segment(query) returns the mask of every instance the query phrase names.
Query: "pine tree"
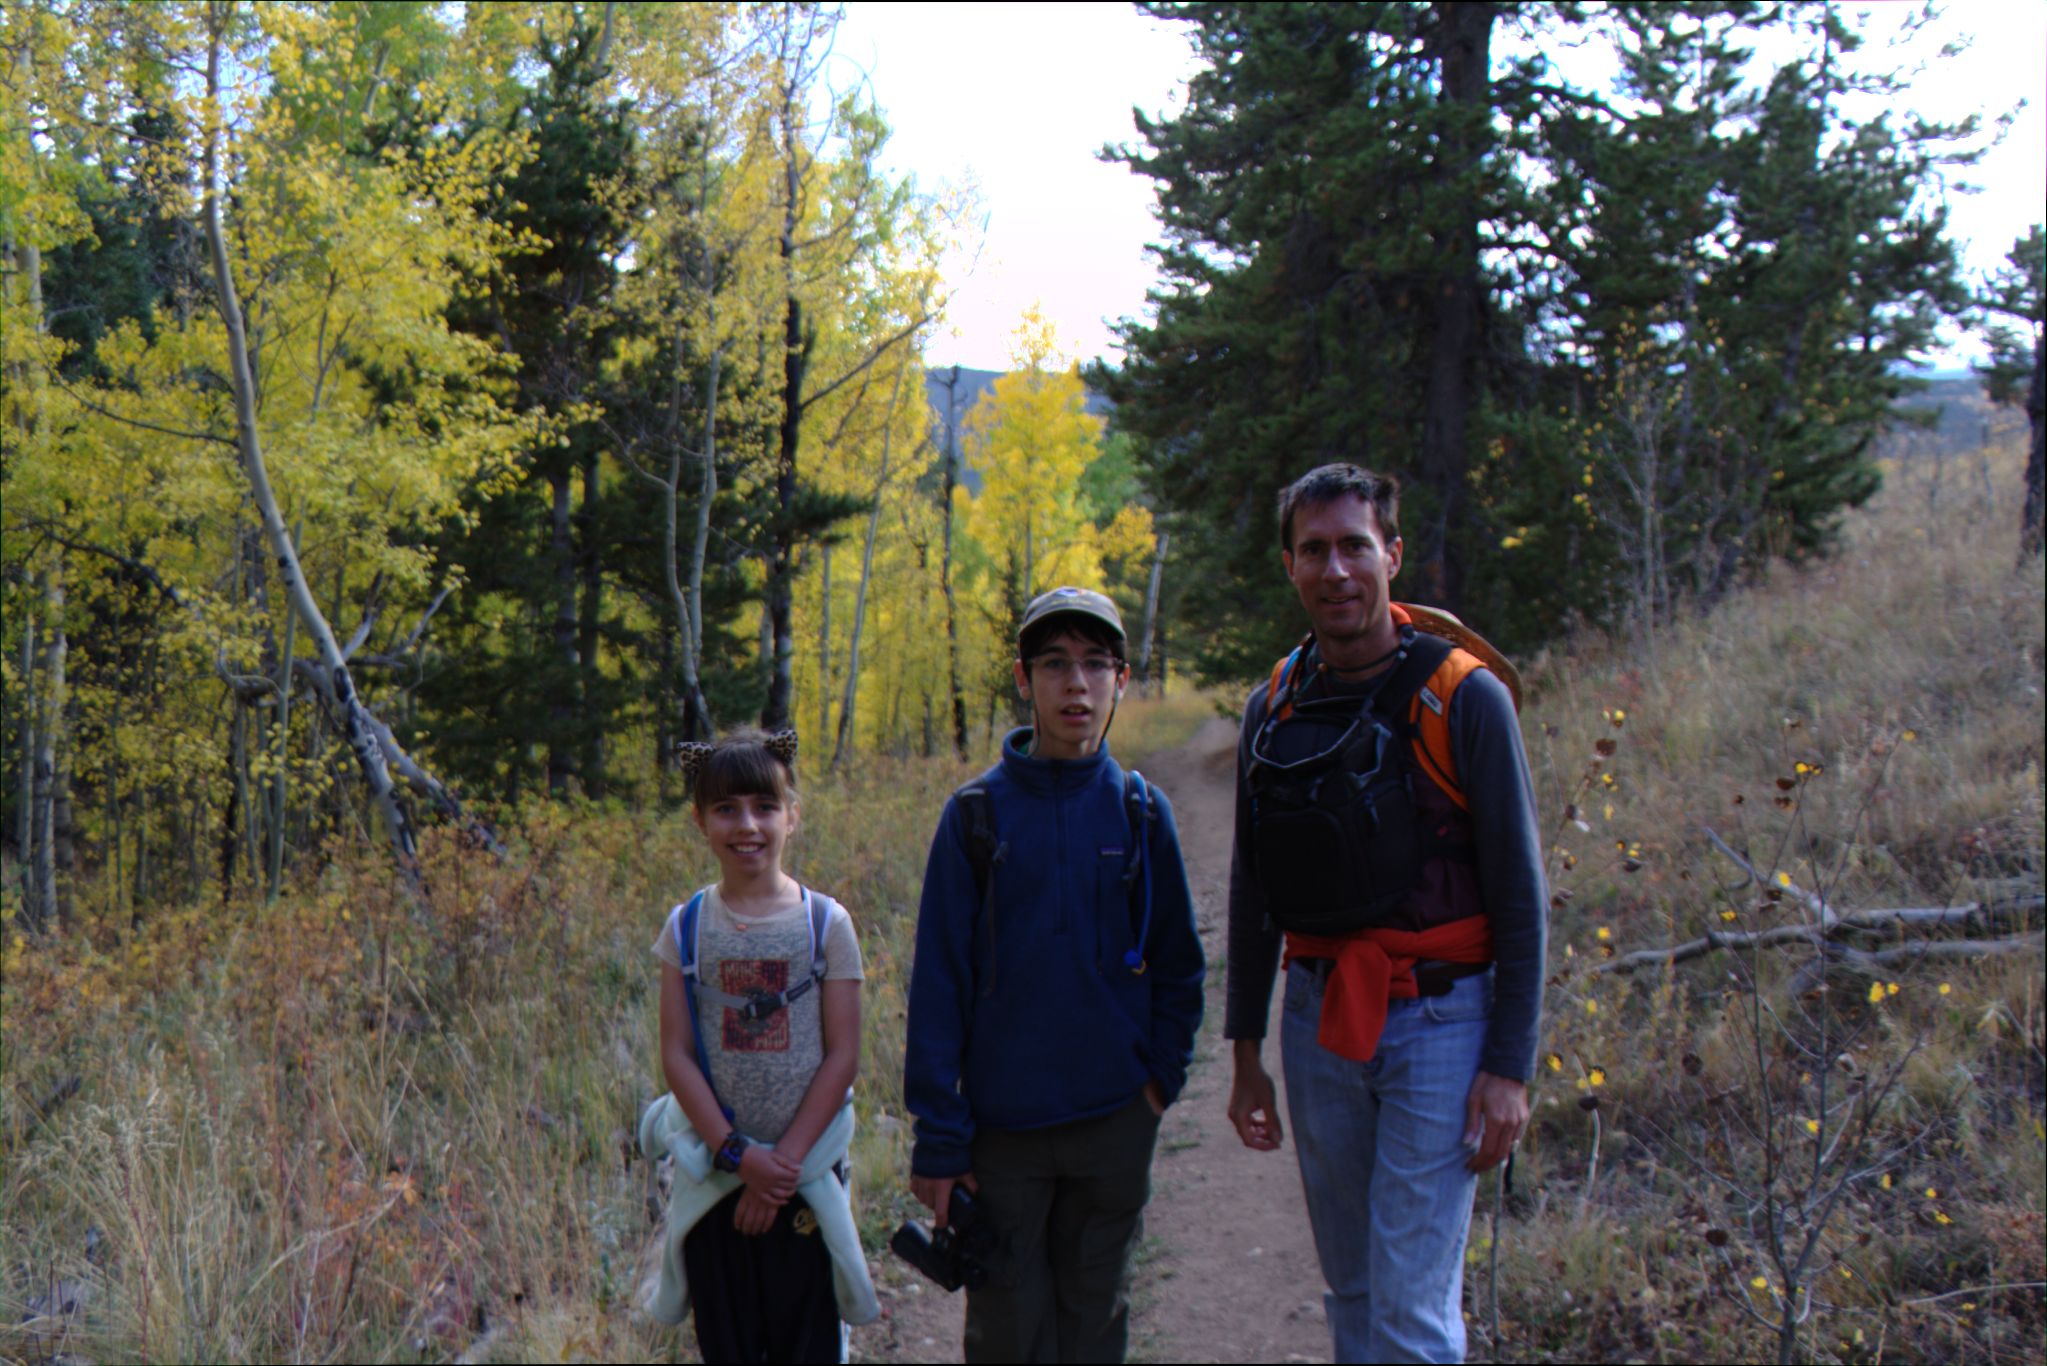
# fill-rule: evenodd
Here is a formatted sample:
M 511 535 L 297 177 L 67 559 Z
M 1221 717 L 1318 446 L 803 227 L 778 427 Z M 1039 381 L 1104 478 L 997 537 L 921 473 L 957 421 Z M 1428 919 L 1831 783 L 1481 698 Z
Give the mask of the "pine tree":
M 1251 676 L 1283 649 L 1295 618 L 1274 562 L 1273 494 L 1312 465 L 1341 459 L 1399 474 L 1407 490 L 1402 595 L 1463 611 L 1509 647 L 1528 647 L 1577 620 L 1664 614 L 1683 597 L 1713 598 L 1773 555 L 1823 552 L 1840 514 L 1877 487 L 1870 445 L 1912 383 L 1902 372 L 1962 302 L 1943 216 L 1922 191 L 1940 167 L 1969 161 L 1976 125 L 1845 116 L 1849 96 L 1897 96 L 1900 78 L 1856 58 L 1860 33 L 1838 8 L 1656 7 L 1182 4 L 1152 10 L 1185 23 L 1209 66 L 1192 80 L 1184 112 L 1138 125 L 1144 146 L 1112 153 L 1157 182 L 1163 273 L 1155 322 L 1124 324 L 1127 364 L 1096 377 L 1117 401 L 1116 424 L 1139 440 L 1167 525 L 1188 562 L 1181 612 L 1208 676 Z M 1610 92 L 1574 85 L 1539 53 L 1549 35 L 1609 44 L 1622 74 Z M 1763 27 L 1793 53 L 1773 73 L 1753 56 Z M 1512 24 L 1527 56 L 1492 58 L 1492 27 Z
M 2021 518 L 2021 560 L 2039 554 L 2043 545 L 2042 520 L 2047 494 L 2042 482 L 2047 479 L 2047 237 L 2038 223 L 2009 250 L 2007 264 L 1994 275 L 1978 304 L 1990 316 L 1985 330 L 1991 351 L 1989 363 L 1978 369 L 1992 403 L 2023 408 L 2029 420 L 2029 444 Z
M 1124 324 L 1127 366 L 1094 377 L 1117 403 L 1117 423 L 1144 441 L 1160 499 L 1176 513 L 1189 562 L 1184 611 L 1198 622 L 1198 662 L 1210 675 L 1254 672 L 1284 646 L 1291 621 L 1276 564 L 1275 493 L 1312 465 L 1339 459 L 1411 474 L 1408 591 L 1453 606 L 1465 592 L 1464 504 L 1477 415 L 1495 375 L 1478 224 L 1505 199 L 1505 172 L 1492 147 L 1499 99 L 1489 74 L 1494 7 L 1460 5 L 1153 5 L 1150 12 L 1185 22 L 1208 66 L 1191 81 L 1185 112 L 1164 121 L 1137 118 L 1144 147 L 1114 154 L 1157 182 L 1164 276 L 1155 324 Z

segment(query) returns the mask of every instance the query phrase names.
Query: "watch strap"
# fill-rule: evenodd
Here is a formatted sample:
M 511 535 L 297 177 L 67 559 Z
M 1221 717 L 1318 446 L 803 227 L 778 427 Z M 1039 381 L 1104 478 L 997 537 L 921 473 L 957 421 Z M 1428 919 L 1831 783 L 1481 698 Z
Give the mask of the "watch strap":
M 713 1158 L 713 1166 L 718 1170 L 737 1174 L 745 1151 L 751 1140 L 734 1128 L 726 1136 Z

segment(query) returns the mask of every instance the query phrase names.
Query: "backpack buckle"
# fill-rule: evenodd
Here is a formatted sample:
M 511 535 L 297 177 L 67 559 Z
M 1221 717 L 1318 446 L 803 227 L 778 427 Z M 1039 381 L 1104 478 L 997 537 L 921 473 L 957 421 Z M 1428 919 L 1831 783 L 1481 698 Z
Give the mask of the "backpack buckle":
M 785 1002 L 783 995 L 778 993 L 771 994 L 757 991 L 749 994 L 746 1004 L 738 1008 L 738 1014 L 742 1020 L 750 1023 L 762 1021 L 770 1017 L 784 1006 Z

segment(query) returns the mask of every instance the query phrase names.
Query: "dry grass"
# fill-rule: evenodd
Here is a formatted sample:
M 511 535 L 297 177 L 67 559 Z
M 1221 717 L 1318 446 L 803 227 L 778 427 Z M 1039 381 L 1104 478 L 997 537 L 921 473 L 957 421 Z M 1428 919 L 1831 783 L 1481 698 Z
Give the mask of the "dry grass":
M 1134 693 L 1119 705 L 1110 734 L 1110 748 L 1120 764 L 1141 768 L 1152 756 L 1188 742 L 1206 721 L 1218 715 L 1218 701 L 1228 701 L 1227 714 L 1234 716 L 1241 708 L 1241 697 L 1231 699 L 1216 690 L 1197 690 L 1187 687 L 1177 687 L 1163 698 L 1137 698 Z
M 641 1165 L 627 1141 L 640 1108 L 659 1085 L 652 939 L 668 906 L 714 872 L 687 816 L 541 808 L 526 814 L 514 859 L 500 865 L 436 839 L 426 854 L 434 917 L 414 917 L 375 852 L 349 854 L 272 906 L 209 906 L 162 914 L 142 927 L 88 922 L 63 946 L 7 949 L 4 1009 L 5 1274 L 0 1293 L 0 1359 L 379 1359 L 447 1356 L 474 1349 L 506 1360 L 672 1356 L 681 1339 L 642 1322 L 627 1304 L 646 1230 Z M 854 1161 L 867 1231 L 876 1236 L 901 1207 L 906 1135 L 899 1118 L 903 990 L 929 818 L 965 769 L 887 762 L 809 791 L 793 867 L 853 908 L 868 963 L 862 1130 Z
M 1601 975 L 1606 958 L 1723 929 L 1765 929 L 1803 916 L 1791 891 L 1765 896 L 1705 840 L 1708 825 L 1749 855 L 1767 879 L 1822 894 L 1837 910 L 1940 905 L 2041 889 L 2043 603 L 2038 562 L 2015 570 L 2017 461 L 2006 451 L 1992 465 L 2006 499 L 1993 508 L 1974 487 L 1931 514 L 1913 471 L 1897 471 L 1876 505 L 1852 519 L 1838 557 L 1804 569 L 1786 569 L 1711 614 L 1682 621 L 1656 639 L 1581 640 L 1529 668 L 1534 700 L 1524 718 L 1559 870 L 1544 1081 L 1501 1242 L 1503 1352 L 1540 1358 L 1741 1359 L 1776 1355 L 1780 1345 L 1742 1311 L 1744 1294 L 1768 1316 L 1782 1285 L 1763 1245 L 1735 1216 L 1759 1191 L 1842 1188 L 1810 1275 L 1812 1307 L 1792 1346 L 1804 1360 L 2003 1360 L 2036 1355 L 2043 1324 L 2042 1209 L 2047 1197 L 2040 958 L 2036 950 L 1971 962 L 1921 960 L 1872 977 L 1835 967 L 1817 991 L 1809 950 L 1711 954 L 1673 969 Z M 1833 1147 L 1866 1076 L 1869 1097 L 1893 1065 L 1899 1084 L 1876 1106 L 1867 1145 Z M 1784 1168 L 1770 1178 L 1748 1127 L 1765 1093 L 1777 1109 Z M 1750 1023 L 1760 1002 L 1766 1046 L 1758 1059 Z M 1601 1125 L 1597 1184 L 1592 1179 L 1594 1097 Z M 1476 1277 L 1471 1306 L 1484 1324 L 1484 1277 Z M 1783 1036 L 1819 1041 L 1827 1046 L 1802 1056 Z M 1618 745 L 1595 765 L 1599 740 Z
M 562 1359 L 675 1355 L 685 1339 L 644 1324 L 628 1306 L 646 1228 L 639 1162 L 625 1140 L 658 1080 L 651 940 L 667 907 L 712 873 L 686 816 L 545 806 L 523 813 L 515 857 L 500 865 L 436 838 L 426 861 L 435 914 L 415 917 L 374 852 L 346 852 L 277 902 L 155 910 L 142 924 L 86 918 L 62 944 L 29 948 L 9 933 L 1 995 L 0 1359 Z M 1768 1351 L 1701 1232 L 1723 1216 L 1709 1194 L 1746 1150 L 1712 1151 L 1712 1088 L 1735 1084 L 1745 1056 L 1726 955 L 1621 980 L 1592 973 L 1603 956 L 1695 933 L 1723 908 L 1710 889 L 1729 872 L 1696 833 L 1707 822 L 1804 886 L 1823 882 L 1842 906 L 1923 904 L 2041 883 L 2042 600 L 2038 568 L 2012 573 L 2012 509 L 1948 504 L 1932 518 L 1908 475 L 1852 525 L 1840 558 L 1772 581 L 1654 643 L 1586 641 L 1531 664 L 1528 727 L 1546 808 L 1575 860 L 1557 916 L 1548 1070 L 1502 1239 L 1504 1352 L 1552 1359 L 1749 1357 Z M 2043 1280 L 2043 996 L 2037 955 L 1899 972 L 1897 995 L 1855 1006 L 1869 1062 L 1911 1054 L 1881 1121 L 1890 1159 L 1854 1185 L 1801 1350 L 1828 1359 L 2033 1359 L 2045 1324 L 2039 1290 L 1974 1293 L 1973 1287 Z M 873 1241 L 908 1209 L 900 1077 L 904 990 L 929 822 L 968 766 L 879 759 L 809 788 L 792 867 L 854 910 L 868 966 L 861 1136 L 854 1161 L 863 1226 Z M 1122 707 L 1114 747 L 1131 762 L 1182 741 L 1216 710 L 1214 698 L 1192 692 Z M 1586 831 L 1558 819 L 1598 738 L 1620 742 L 1578 801 Z M 1579 1096 L 1601 1097 L 1600 1176 L 1588 1190 L 1591 1126 Z M 1766 1000 L 1782 1001 L 1789 956 L 1756 968 Z M 1484 1247 L 1477 1244 L 1472 1306 L 1483 1326 Z M 1775 804 L 1799 761 L 1822 771 L 1794 778 L 1795 812 Z

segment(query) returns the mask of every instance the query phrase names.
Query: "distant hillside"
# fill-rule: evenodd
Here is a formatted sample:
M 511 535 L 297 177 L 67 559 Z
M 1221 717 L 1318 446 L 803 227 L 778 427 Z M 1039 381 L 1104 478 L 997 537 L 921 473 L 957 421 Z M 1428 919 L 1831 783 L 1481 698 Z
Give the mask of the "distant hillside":
M 2024 414 L 2016 409 L 1994 407 L 1985 396 L 1980 380 L 1969 371 L 1932 374 L 1926 389 L 1905 399 L 1900 406 L 1912 414 L 1931 414 L 1933 425 L 1924 427 L 1900 424 L 1879 437 L 1874 451 L 1879 458 L 1904 461 L 1972 453 L 2025 426 Z
M 1925 373 L 1928 388 L 1904 400 L 1901 407 L 1909 413 L 1934 415 L 1931 427 L 1900 425 L 1878 437 L 1875 450 L 1878 458 L 1908 461 L 1931 456 L 1942 457 L 1975 452 L 2025 425 L 2023 414 L 2014 409 L 1999 409 L 1989 403 L 1974 372 L 1964 369 Z M 956 429 L 963 431 L 967 416 L 1005 371 L 946 366 L 926 370 L 927 399 L 932 415 L 934 445 L 942 449 L 949 406 Z M 1089 412 L 1106 420 L 1115 406 L 1105 395 L 1090 388 L 1086 405 Z M 970 490 L 979 491 L 979 476 L 968 465 L 962 475 Z

